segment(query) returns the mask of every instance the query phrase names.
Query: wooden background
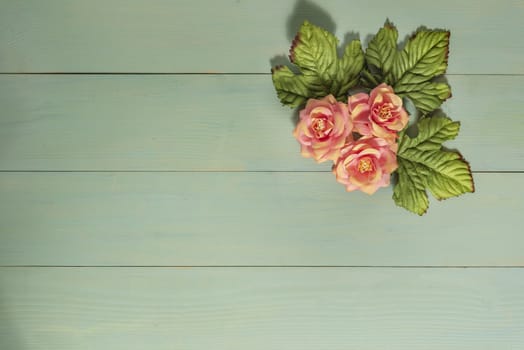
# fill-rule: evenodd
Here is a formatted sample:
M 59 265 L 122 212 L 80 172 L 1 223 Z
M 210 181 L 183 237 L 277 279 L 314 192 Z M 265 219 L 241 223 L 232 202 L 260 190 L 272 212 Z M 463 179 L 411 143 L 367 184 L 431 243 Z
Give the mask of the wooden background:
M 314 3 L 301 0 L 0 0 L 0 348 L 8 350 L 153 349 L 316 349 L 524 349 L 524 231 L 522 227 L 524 184 L 524 0 L 359 1 L 341 0 Z M 471 163 L 478 192 L 443 202 L 431 201 L 429 213 L 421 218 L 393 205 L 390 187 L 371 197 L 360 193 L 347 194 L 329 172 L 329 165 L 320 166 L 300 157 L 298 143 L 291 137 L 293 112 L 279 105 L 269 75 L 271 65 L 283 62 L 292 38 L 304 18 L 333 31 L 343 42 L 358 36 L 366 43 L 388 17 L 399 29 L 401 39 L 421 25 L 452 30 L 448 77 L 454 96 L 442 107 L 451 117 L 462 122 L 461 135 L 449 146 L 459 148 Z

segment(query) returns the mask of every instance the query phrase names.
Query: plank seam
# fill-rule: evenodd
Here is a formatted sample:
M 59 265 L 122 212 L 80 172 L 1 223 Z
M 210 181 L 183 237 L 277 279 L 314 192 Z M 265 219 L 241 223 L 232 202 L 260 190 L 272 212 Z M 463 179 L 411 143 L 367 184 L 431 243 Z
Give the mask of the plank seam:
M 163 75 L 172 76 L 184 76 L 188 75 L 203 76 L 249 76 L 253 75 L 262 76 L 271 76 L 271 73 L 259 72 L 216 72 L 212 73 L 204 72 L 0 72 L 0 75 L 32 75 L 36 76 L 43 75 L 103 75 L 146 75 L 159 76 Z M 446 76 L 498 76 L 519 77 L 523 77 L 524 74 L 518 73 L 446 73 Z
M 295 269 L 306 268 L 322 268 L 361 269 L 442 269 L 524 269 L 523 265 L 440 265 L 0 265 L 0 268 L 193 268 L 197 269 L 202 268 L 241 268 L 239 269 L 248 268 L 266 269 L 269 268 L 291 268 Z
M 330 173 L 330 171 L 324 170 L 0 170 L 0 173 Z M 473 170 L 472 173 L 477 174 L 523 174 L 524 170 Z

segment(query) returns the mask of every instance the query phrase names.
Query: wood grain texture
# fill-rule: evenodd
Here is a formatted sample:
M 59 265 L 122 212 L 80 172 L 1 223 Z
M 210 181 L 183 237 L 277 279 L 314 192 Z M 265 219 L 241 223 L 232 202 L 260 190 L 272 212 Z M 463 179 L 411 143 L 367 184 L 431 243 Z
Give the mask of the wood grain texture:
M 0 76 L 0 170 L 169 170 L 198 171 L 207 170 L 262 171 L 329 170 L 329 163 L 319 165 L 300 156 L 298 143 L 292 136 L 294 112 L 278 102 L 269 76 L 50 76 Z M 524 76 L 450 76 L 454 97 L 442 106 L 451 118 L 462 121 L 462 130 L 458 139 L 448 145 L 458 148 L 471 163 L 473 170 L 492 171 L 524 171 L 524 118 L 520 106 L 524 105 L 524 95 L 520 92 L 524 82 Z
M 524 349 L 524 238 L 521 221 L 524 195 L 524 117 L 522 112 L 524 77 L 524 0 L 359 1 L 257 0 L 0 0 L 0 350 L 88 350 L 315 349 L 404 350 L 417 349 L 503 350 Z M 423 219 L 394 206 L 389 188 L 369 197 L 361 193 L 346 193 L 324 166 L 300 157 L 298 145 L 291 135 L 293 112 L 279 105 L 268 73 L 272 65 L 285 63 L 291 39 L 304 18 L 333 32 L 345 43 L 358 36 L 366 43 L 388 17 L 398 26 L 401 40 L 422 24 L 452 31 L 448 78 L 454 94 L 443 109 L 463 126 L 459 138 L 447 146 L 460 149 L 475 171 L 477 193 L 439 203 L 432 199 L 429 213 Z M 151 72 L 159 75 L 112 74 Z M 74 75 L 8 73 L 65 73 Z M 225 75 L 187 73 L 242 73 Z
M 408 265 L 470 266 L 475 265 L 524 266 L 524 238 L 520 225 L 524 174 L 475 174 L 477 193 L 441 202 L 432 199 L 429 214 L 421 218 L 395 206 L 391 198 L 391 189 L 384 189 L 371 196 L 360 193 L 346 193 L 330 173 L 1 173 L 0 180 L 0 265 L 319 265 Z
M 524 269 L 473 269 L 174 269 L 115 268 L 111 269 L 34 269 L 0 269 L 0 300 L 3 304 L 0 316 L 0 345 L 6 349 L 64 350 L 99 349 L 125 350 L 210 349 L 251 350 L 282 349 L 310 350 L 325 349 L 387 349 L 394 350 L 445 349 L 470 350 L 519 349 L 524 347 Z
M 343 41 L 358 35 L 366 42 L 383 24 L 387 17 L 399 27 L 401 39 L 422 25 L 432 28 L 446 28 L 452 31 L 451 55 L 449 73 L 524 74 L 524 43 L 522 39 L 524 8 L 521 0 L 463 0 L 420 1 L 406 0 L 391 1 L 380 0 L 349 3 L 345 0 L 314 3 L 302 0 L 272 0 L 268 1 L 248 0 L 229 1 L 187 0 L 89 0 L 30 0 L 20 1 L 2 0 L 0 15 L 0 72 L 269 72 L 270 60 L 279 56 L 270 63 L 282 62 L 281 57 L 287 54 L 292 37 L 303 20 L 307 19 L 332 31 Z

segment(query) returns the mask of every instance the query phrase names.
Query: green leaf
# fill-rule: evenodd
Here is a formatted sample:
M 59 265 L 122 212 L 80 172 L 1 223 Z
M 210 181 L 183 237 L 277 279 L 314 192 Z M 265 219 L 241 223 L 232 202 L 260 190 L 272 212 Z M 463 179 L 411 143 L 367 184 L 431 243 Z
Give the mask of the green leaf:
M 446 70 L 449 48 L 449 39 L 450 35 L 449 31 L 431 30 L 419 30 L 410 38 L 402 51 L 398 55 L 393 68 L 393 73 L 396 83 L 405 83 L 415 79 L 423 80 L 423 78 L 430 79 L 436 76 L 444 74 Z
M 357 84 L 364 64 L 364 57 L 360 42 L 355 40 L 348 44 L 344 51 L 343 57 L 339 58 L 337 54 L 338 40 L 334 35 L 306 21 L 301 27 L 293 42 L 290 52 L 290 61 L 300 69 L 300 74 L 296 74 L 287 67 L 281 66 L 273 68 L 272 73 L 273 82 L 279 98 L 282 103 L 291 107 L 296 107 L 302 105 L 310 98 L 321 98 L 331 94 L 341 101 L 346 101 L 348 90 Z
M 372 88 L 379 83 L 384 82 L 392 86 L 395 92 L 402 96 L 409 97 L 415 105 L 423 114 L 427 114 L 438 108 L 451 94 L 449 84 L 434 82 L 434 78 L 444 74 L 447 68 L 447 63 L 449 48 L 449 31 L 420 29 L 408 41 L 403 50 L 397 51 L 397 43 L 398 33 L 396 28 L 391 23 L 387 22 L 370 42 L 366 50 L 365 57 L 367 65 L 363 72 L 363 81 L 366 86 Z
M 428 82 L 399 85 L 400 84 L 395 85 L 395 93 L 403 97 L 409 97 L 418 109 L 425 115 L 437 109 L 442 103 L 442 102 L 451 97 L 451 92 L 450 87 L 447 83 Z
M 347 102 L 347 94 L 350 89 L 358 84 L 364 61 L 363 53 L 360 42 L 359 40 L 354 40 L 346 46 L 342 59 L 338 60 L 338 67 L 336 71 L 336 76 L 333 82 L 333 86 L 334 96 L 343 96 L 344 102 Z
M 396 58 L 398 33 L 396 28 L 391 23 L 387 22 L 372 39 L 369 43 L 365 53 L 365 59 L 368 64 L 379 70 L 378 73 L 378 77 L 381 81 L 391 85 L 391 72 Z M 374 83 L 372 87 L 379 85 Z
M 397 170 L 397 182 L 394 188 L 393 198 L 396 204 L 412 212 L 422 215 L 426 212 L 429 205 L 429 201 L 425 189 L 424 175 L 418 172 L 415 166 L 409 162 L 404 162 L 402 158 L 397 158 L 399 166 Z
M 442 143 L 456 137 L 459 131 L 460 124 L 451 120 L 442 114 L 423 119 L 417 123 L 418 135 L 412 139 L 404 132 L 400 133 L 397 157 L 399 166 L 397 170 L 398 180 L 395 186 L 393 197 L 396 204 L 420 215 L 425 213 L 429 205 L 426 189 L 430 191 L 434 197 L 440 200 L 461 195 L 468 192 L 474 192 L 474 184 L 469 165 L 458 152 L 442 149 Z
M 310 89 L 306 84 L 304 76 L 297 76 L 286 66 L 277 66 L 272 71 L 273 83 L 277 92 L 278 97 L 282 103 L 291 106 L 298 106 L 306 102 L 310 95 Z

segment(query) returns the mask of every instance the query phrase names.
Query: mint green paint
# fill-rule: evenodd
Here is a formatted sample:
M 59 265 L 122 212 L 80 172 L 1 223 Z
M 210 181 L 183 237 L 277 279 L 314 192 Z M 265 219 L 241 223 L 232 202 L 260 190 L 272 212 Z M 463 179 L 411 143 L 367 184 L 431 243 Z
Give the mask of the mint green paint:
M 331 170 L 329 164 L 319 165 L 300 156 L 298 143 L 293 137 L 292 109 L 280 106 L 269 76 L 35 76 L 0 76 L 0 105 L 4 109 L 0 116 L 0 169 L 5 170 L 218 170 L 305 171 Z M 447 144 L 451 147 L 457 147 L 471 163 L 473 170 L 524 170 L 524 117 L 521 110 L 524 100 L 521 88 L 524 84 L 524 76 L 460 76 L 449 76 L 454 96 L 443 104 L 443 108 L 452 119 L 460 121 L 462 126 L 458 140 Z
M 1 265 L 43 264 L 48 265 L 409 265 L 498 265 L 524 265 L 524 236 L 518 224 L 524 192 L 524 174 L 475 174 L 477 193 L 439 202 L 431 198 L 429 212 L 423 219 L 394 205 L 391 189 L 381 190 L 372 197 L 362 193 L 347 193 L 331 173 L 214 173 L 147 173 L 5 173 L 0 175 L 0 228 L 2 235 L 0 247 Z
M 27 0 L 21 1 L 1 0 L 0 22 L 2 26 L 0 33 L 0 72 L 248 72 L 269 72 L 271 58 L 277 55 L 287 55 L 292 37 L 304 19 L 333 31 L 336 23 L 336 35 L 342 41 L 349 32 L 358 33 L 364 42 L 368 34 L 376 33 L 388 17 L 398 28 L 401 40 L 421 25 L 431 28 L 446 28 L 452 31 L 450 73 L 488 73 L 524 74 L 524 42 L 521 37 L 523 27 L 524 7 L 521 0 L 462 0 L 419 1 L 407 0 L 390 1 L 382 0 L 353 2 L 345 0 L 319 1 L 312 5 L 310 1 L 290 0 L 215 0 L 147 0 Z
M 491 350 L 524 348 L 524 236 L 522 232 L 524 157 L 523 87 L 524 81 L 523 0 L 359 1 L 334 0 L 317 5 L 308 1 L 107 0 L 0 0 L 0 73 L 49 72 L 269 73 L 265 75 L 0 75 L 0 266 L 0 350 L 148 349 L 152 350 L 239 349 L 378 349 L 430 349 Z M 300 157 L 296 141 L 292 137 L 291 111 L 280 106 L 271 83 L 270 65 L 284 62 L 291 38 L 304 18 L 335 32 L 343 41 L 350 30 L 364 38 L 377 30 L 388 16 L 399 29 L 401 39 L 422 24 L 452 30 L 448 76 L 454 97 L 444 104 L 444 110 L 463 125 L 458 141 L 450 142 L 470 160 L 475 173 L 477 193 L 440 203 L 432 199 L 429 214 L 420 218 L 394 206 L 389 188 L 371 196 L 345 192 L 328 170 Z M 129 267 L 141 265 L 235 265 L 231 267 L 187 268 Z M 327 265 L 410 266 L 402 268 L 331 267 Z M 298 267 L 242 267 L 238 265 L 302 265 Z M 54 268 L 12 266 L 39 264 L 66 265 Z M 430 268 L 450 266 L 500 266 L 495 268 Z M 87 265 L 118 265 L 123 267 L 91 267 Z
M 295 350 L 346 349 L 437 350 L 446 349 L 480 350 L 524 348 L 524 269 L 453 269 L 335 268 L 329 269 L 307 268 L 178 269 L 172 268 L 30 268 L 0 269 L 0 293 L 4 306 L 0 318 L 0 338 L 6 349 L 79 350 L 92 349 L 132 350 L 213 349 L 242 350 L 291 349 Z

